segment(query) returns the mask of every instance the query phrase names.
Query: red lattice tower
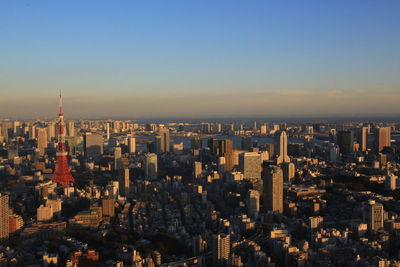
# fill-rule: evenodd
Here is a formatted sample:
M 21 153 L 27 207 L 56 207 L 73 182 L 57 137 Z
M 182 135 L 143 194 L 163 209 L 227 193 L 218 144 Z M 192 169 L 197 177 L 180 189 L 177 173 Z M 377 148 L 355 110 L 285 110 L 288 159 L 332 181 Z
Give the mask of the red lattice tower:
M 65 142 L 65 127 L 63 118 L 62 105 L 62 97 L 60 91 L 59 108 L 58 139 L 58 143 L 56 157 L 56 164 L 54 173 L 51 181 L 62 184 L 62 186 L 66 187 L 73 183 L 74 179 L 70 171 L 67 158 L 67 154 Z

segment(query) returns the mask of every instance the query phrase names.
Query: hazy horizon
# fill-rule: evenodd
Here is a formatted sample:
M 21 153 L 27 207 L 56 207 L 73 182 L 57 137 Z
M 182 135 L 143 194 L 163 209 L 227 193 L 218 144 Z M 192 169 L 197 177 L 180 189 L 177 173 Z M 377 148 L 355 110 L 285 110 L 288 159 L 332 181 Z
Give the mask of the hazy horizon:
M 100 1 L 72 1 L 64 2 L 44 1 L 8 1 L 0 3 L 0 32 L 3 38 L 0 47 L 0 118 L 51 118 L 57 116 L 58 90 L 63 90 L 66 118 L 108 118 L 205 117 L 209 118 L 230 117 L 327 117 L 338 116 L 379 117 L 400 116 L 400 38 L 398 31 L 400 27 L 400 1 L 346 1 L 324 2 L 318 1 L 290 2 L 174 1 L 150 3 L 123 1 L 117 3 Z

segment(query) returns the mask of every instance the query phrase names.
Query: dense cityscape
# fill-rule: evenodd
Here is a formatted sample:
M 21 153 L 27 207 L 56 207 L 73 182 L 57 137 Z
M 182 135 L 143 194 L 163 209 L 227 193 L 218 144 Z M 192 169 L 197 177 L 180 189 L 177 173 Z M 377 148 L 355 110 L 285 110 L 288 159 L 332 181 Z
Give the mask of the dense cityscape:
M 61 94 L 59 116 L 50 121 L 34 120 L 29 121 L 1 120 L 0 136 L 0 165 L 1 191 L 0 202 L 1 266 L 356 266 L 398 266 L 400 249 L 399 188 L 400 122 L 273 122 L 262 120 L 228 122 L 187 122 L 143 123 L 133 120 L 64 120 Z
M 129 0 L 0 0 L 0 267 L 394 267 L 400 266 L 400 0 L 298 0 L 294 1 L 170 0 L 135 1 Z

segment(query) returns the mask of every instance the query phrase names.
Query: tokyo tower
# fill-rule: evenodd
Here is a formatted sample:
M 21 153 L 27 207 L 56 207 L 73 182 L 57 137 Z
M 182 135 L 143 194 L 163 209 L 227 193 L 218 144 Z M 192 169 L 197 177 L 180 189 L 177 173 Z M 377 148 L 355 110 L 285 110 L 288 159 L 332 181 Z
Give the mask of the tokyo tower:
M 56 157 L 56 164 L 54 173 L 52 179 L 53 182 L 60 183 L 64 187 L 68 186 L 75 181 L 71 174 L 69 167 L 67 158 L 67 154 L 65 142 L 65 127 L 63 118 L 62 105 L 62 97 L 60 91 L 59 102 L 59 111 L 58 134 L 58 141 Z

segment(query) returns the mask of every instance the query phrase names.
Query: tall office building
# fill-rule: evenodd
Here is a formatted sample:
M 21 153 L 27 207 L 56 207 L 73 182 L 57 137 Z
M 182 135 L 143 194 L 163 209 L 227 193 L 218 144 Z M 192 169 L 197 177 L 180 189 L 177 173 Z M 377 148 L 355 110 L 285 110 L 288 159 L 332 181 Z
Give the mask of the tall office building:
M 295 174 L 295 167 L 294 163 L 288 163 L 286 162 L 282 164 L 283 177 L 285 182 L 290 182 L 290 180 L 294 178 Z
M 250 190 L 248 191 L 247 206 L 248 214 L 251 218 L 255 219 L 258 217 L 260 205 L 259 203 L 260 199 L 260 193 L 256 190 Z
M 9 204 L 9 196 L 6 194 L 0 193 L 0 244 L 8 240 L 9 234 L 9 217 L 10 213 Z
M 354 145 L 354 141 L 353 132 L 351 131 L 339 131 L 337 134 L 337 144 L 339 147 L 340 153 L 344 154 L 348 154 L 353 152 Z
M 46 153 L 47 143 L 48 145 L 47 136 L 47 130 L 44 128 L 38 128 L 37 131 L 37 147 L 39 151 L 41 157 L 42 156 Z
M 157 178 L 157 173 L 158 169 L 157 164 L 157 154 L 152 153 L 148 153 L 147 155 L 146 153 L 145 164 L 145 171 L 146 179 L 151 180 L 156 180 Z
M 366 206 L 365 205 L 364 214 L 364 220 L 367 222 L 369 231 L 372 232 L 379 231 L 377 230 L 383 229 L 384 221 L 384 209 L 382 204 L 380 203 L 375 202 L 374 200 L 370 200 Z
M 194 177 L 196 178 L 200 178 L 202 173 L 202 162 L 196 161 L 194 163 Z
M 229 266 L 230 256 L 230 235 L 228 234 L 216 234 L 218 235 L 213 235 L 213 266 L 217 266 L 220 267 L 225 266 Z
M 122 171 L 122 175 L 120 178 L 119 185 L 119 189 L 120 195 L 126 197 L 129 195 L 130 185 L 130 181 L 129 168 L 124 168 L 123 173 Z
M 233 144 L 232 140 L 228 139 L 224 139 L 226 140 L 218 140 L 218 155 L 225 158 L 225 171 L 228 172 L 232 171 L 232 170 L 234 166 L 234 159 Z
M 128 140 L 128 152 L 131 153 L 135 153 L 136 151 L 136 139 L 133 137 L 129 137 Z
M 279 131 L 275 133 L 274 138 L 274 150 L 277 156 L 277 164 L 280 164 L 284 162 L 290 162 L 290 158 L 287 153 L 287 149 L 288 141 L 287 135 L 285 131 Z
M 108 141 L 110 138 L 110 123 L 107 122 L 106 125 L 106 140 Z
M 49 141 L 56 137 L 56 125 L 52 122 L 51 122 L 47 125 L 46 130 L 47 128 L 47 138 Z
M 283 211 L 283 172 L 281 168 L 277 166 L 265 166 L 264 169 L 264 207 L 268 210 L 277 212 L 282 213 Z
M 160 152 L 162 153 L 169 152 L 170 150 L 170 136 L 169 129 L 165 128 L 160 128 L 159 133 L 160 138 L 161 136 L 160 142 L 161 140 L 160 147 Z
M 29 128 L 29 139 L 34 140 L 32 139 L 36 139 L 36 127 L 35 125 L 31 125 Z
M 255 152 L 244 152 L 246 153 L 241 153 L 239 156 L 239 164 L 240 170 L 243 174 L 244 179 L 261 179 L 261 156 L 259 153 Z
M 103 153 L 103 143 L 102 136 L 98 134 L 86 133 L 84 136 L 84 153 L 85 157 L 95 157 L 93 158 L 100 157 Z
M 75 122 L 73 121 L 69 121 L 67 125 L 67 132 L 68 136 L 72 137 L 75 136 Z
M 114 168 L 115 170 L 119 170 L 122 166 L 121 158 L 122 156 L 122 152 L 121 147 L 114 147 Z
M 7 142 L 9 138 L 10 134 L 10 130 L 12 126 L 11 122 L 5 121 L 7 122 L 2 122 L 1 125 L 1 131 L 0 136 L 3 136 L 4 140 Z
M 104 216 L 114 217 L 115 213 L 115 199 L 113 198 L 103 198 L 102 201 L 102 212 Z
M 361 127 L 358 132 L 358 142 L 360 146 L 360 151 L 364 152 L 367 151 L 368 132 L 368 127 Z
M 384 127 L 380 128 L 377 128 L 375 131 L 375 151 L 378 153 L 382 151 L 384 147 L 390 147 L 391 131 L 390 127 Z

